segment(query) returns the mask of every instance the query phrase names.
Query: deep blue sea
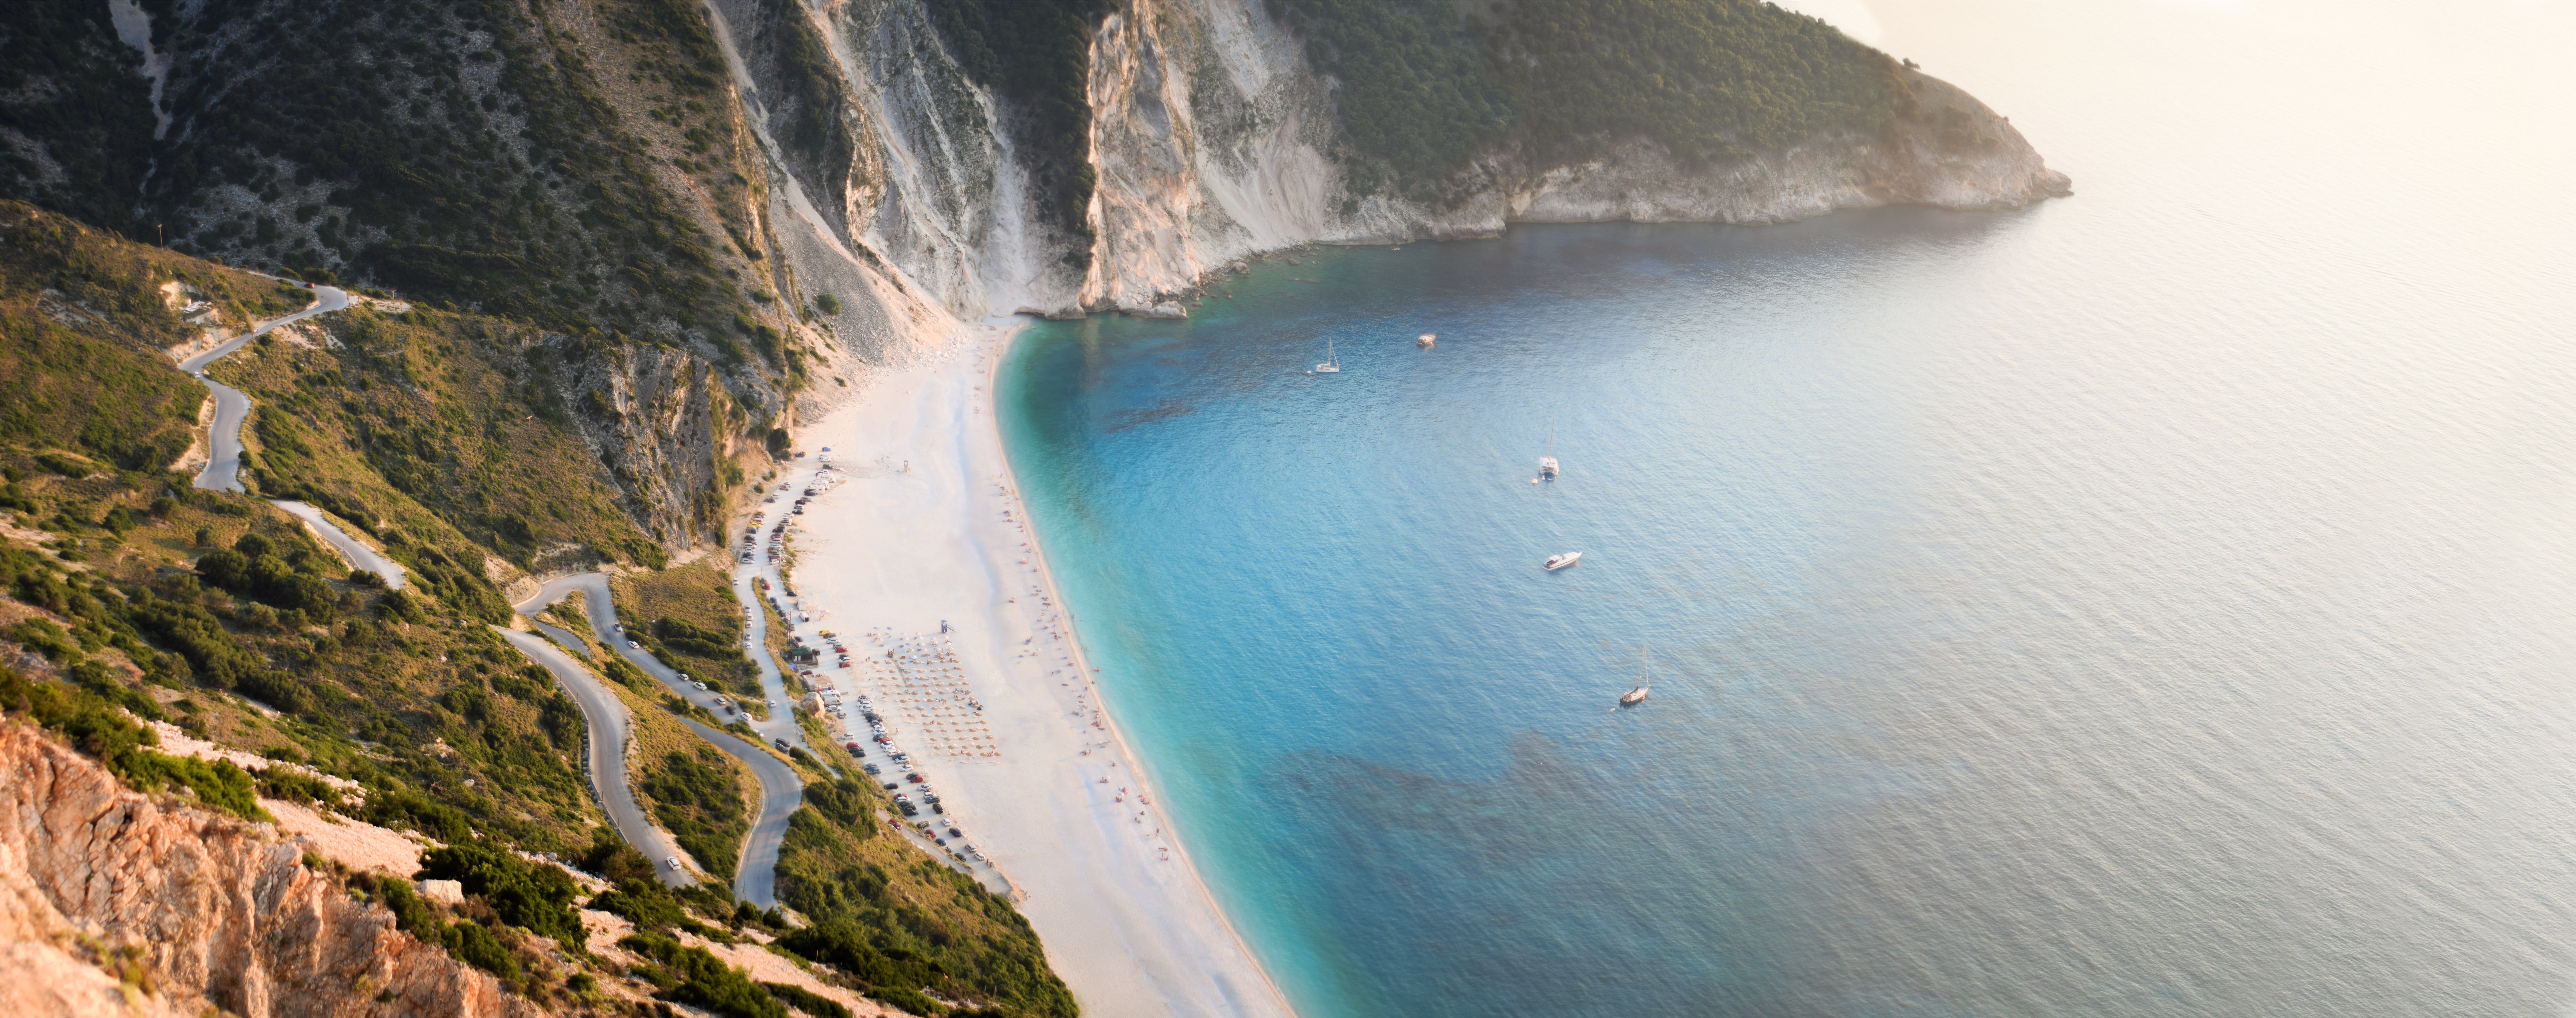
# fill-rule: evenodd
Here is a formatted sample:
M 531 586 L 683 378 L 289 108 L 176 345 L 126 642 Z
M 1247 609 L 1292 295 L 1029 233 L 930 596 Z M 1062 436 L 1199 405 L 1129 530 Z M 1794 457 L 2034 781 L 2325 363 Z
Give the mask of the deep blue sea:
M 1979 93 L 2076 180 L 2077 196 L 2010 213 L 1866 210 L 1786 226 L 1521 226 L 1499 240 L 1304 251 L 1229 280 L 1185 322 L 1102 318 L 1030 328 L 1010 355 L 999 396 L 1012 461 L 1107 696 L 1221 903 L 1304 1015 L 2545 1014 L 2576 1001 L 2576 250 L 2568 193 L 2571 19 L 2544 4 L 2445 9 L 2111 2 L 2084 12 L 2002 3 L 1870 6 L 1879 44 Z M 1644 650 L 1655 679 L 1647 704 L 1613 711 Z M 1531 484 L 1552 433 L 1564 478 Z M 1573 549 L 1583 564 L 1551 575 L 1539 561 Z M 1311 375 L 1332 339 L 1346 371 Z

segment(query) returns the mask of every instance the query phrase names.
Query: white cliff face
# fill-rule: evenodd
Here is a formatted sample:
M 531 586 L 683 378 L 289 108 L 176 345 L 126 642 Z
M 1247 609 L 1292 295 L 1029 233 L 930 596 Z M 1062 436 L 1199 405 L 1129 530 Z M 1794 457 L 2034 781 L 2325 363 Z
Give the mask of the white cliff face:
M 1093 116 L 1089 157 L 1098 179 L 1088 215 L 1095 232 L 1088 269 L 1075 276 L 1062 239 L 1037 227 L 1028 175 L 1014 157 L 991 95 L 969 82 L 939 42 L 918 0 L 841 0 L 813 8 L 721 0 L 715 5 L 748 93 L 776 89 L 774 67 L 741 55 L 772 11 L 807 17 L 828 41 L 844 82 L 856 143 L 841 188 L 804 220 L 828 235 L 802 247 L 846 250 L 826 267 L 795 263 L 810 292 L 817 277 L 862 272 L 879 278 L 833 290 L 935 304 L 944 316 L 893 306 L 873 314 L 878 328 L 953 327 L 955 320 L 1016 311 L 1066 315 L 1108 310 L 1175 317 L 1204 278 L 1247 255 L 1309 243 L 1383 243 L 1496 235 L 1510 222 L 1786 222 L 1844 209 L 1904 203 L 1966 209 L 2013 208 L 2065 191 L 2067 186 L 2003 119 L 1949 84 L 1907 72 L 1927 110 L 1956 109 L 1978 143 L 1941 138 L 1927 121 L 1906 121 L 1881 136 L 1831 135 L 1729 164 L 1686 166 L 1652 142 L 1635 142 L 1610 157 L 1569 165 L 1528 165 L 1514 152 L 1491 153 L 1470 172 L 1490 185 L 1441 210 L 1381 195 L 1348 193 L 1335 160 L 1331 85 L 1308 70 L 1297 40 L 1248 0 L 1132 0 L 1106 18 L 1093 40 L 1088 89 Z M 809 187 L 836 174 L 782 153 L 773 168 Z
M 1340 189 L 1339 172 L 1322 151 L 1332 138 L 1328 92 L 1305 70 L 1294 40 L 1276 24 L 1240 0 L 1154 0 L 1107 17 L 1093 44 L 1090 79 L 1093 161 L 1099 173 L 1091 214 L 1098 236 L 1080 298 L 1083 306 L 1145 313 L 1180 314 L 1176 298 L 1213 270 L 1243 255 L 1352 234 L 1332 207 Z

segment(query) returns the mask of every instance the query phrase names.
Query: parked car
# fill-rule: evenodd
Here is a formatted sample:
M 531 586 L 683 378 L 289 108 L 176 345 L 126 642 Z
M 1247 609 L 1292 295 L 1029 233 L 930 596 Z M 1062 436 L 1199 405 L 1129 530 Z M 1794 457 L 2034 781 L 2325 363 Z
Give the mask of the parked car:
M 773 744 L 782 752 L 787 752 L 792 748 L 784 739 L 773 739 Z

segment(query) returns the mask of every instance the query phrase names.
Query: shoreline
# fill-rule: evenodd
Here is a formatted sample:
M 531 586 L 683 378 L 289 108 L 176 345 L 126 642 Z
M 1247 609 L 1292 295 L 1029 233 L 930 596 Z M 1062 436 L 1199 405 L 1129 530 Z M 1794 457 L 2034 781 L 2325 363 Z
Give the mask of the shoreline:
M 873 371 L 866 390 L 803 428 L 801 469 L 829 449 L 840 480 L 813 500 L 795 532 L 796 587 L 814 630 L 833 629 L 865 668 L 822 668 L 820 676 L 845 691 L 871 695 L 892 736 L 941 794 L 950 814 L 1010 884 L 1055 968 L 1087 1011 L 1123 1015 L 1288 1015 L 1294 1013 L 1210 892 L 1156 798 L 1135 752 L 1101 702 L 1095 675 L 1026 512 L 999 430 L 993 386 L 1026 318 L 964 324 L 949 342 L 911 363 Z M 896 704 L 900 694 L 873 665 L 895 640 L 943 640 L 982 710 L 938 716 L 934 724 L 988 726 L 997 756 L 936 751 L 920 737 L 927 714 Z

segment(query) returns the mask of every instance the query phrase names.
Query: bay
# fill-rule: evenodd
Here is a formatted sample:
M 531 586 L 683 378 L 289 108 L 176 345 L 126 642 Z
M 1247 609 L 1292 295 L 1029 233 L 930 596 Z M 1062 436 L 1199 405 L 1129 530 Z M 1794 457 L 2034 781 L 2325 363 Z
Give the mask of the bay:
M 1013 465 L 1113 712 L 1152 770 L 1186 846 L 1256 953 L 1306 1015 L 2516 1014 L 2564 1011 L 2576 982 L 2576 711 L 2570 708 L 2576 365 L 2566 134 L 2570 16 L 2546 5 L 2098 4 L 2079 11 L 2006 3 L 1871 6 L 1881 43 L 1995 104 L 2076 180 L 2077 196 L 2010 213 L 1880 209 L 1779 226 L 1517 226 L 1500 240 L 1305 251 L 1261 265 L 1179 323 L 1109 318 L 1032 326 L 1015 345 L 998 396 Z M 1649 702 L 1613 711 L 1645 649 L 1655 674 Z M 1553 429 L 1563 480 L 1530 483 Z M 1583 564 L 1547 574 L 1539 560 L 1573 549 Z M 1314 376 L 1330 336 L 1346 371 Z

